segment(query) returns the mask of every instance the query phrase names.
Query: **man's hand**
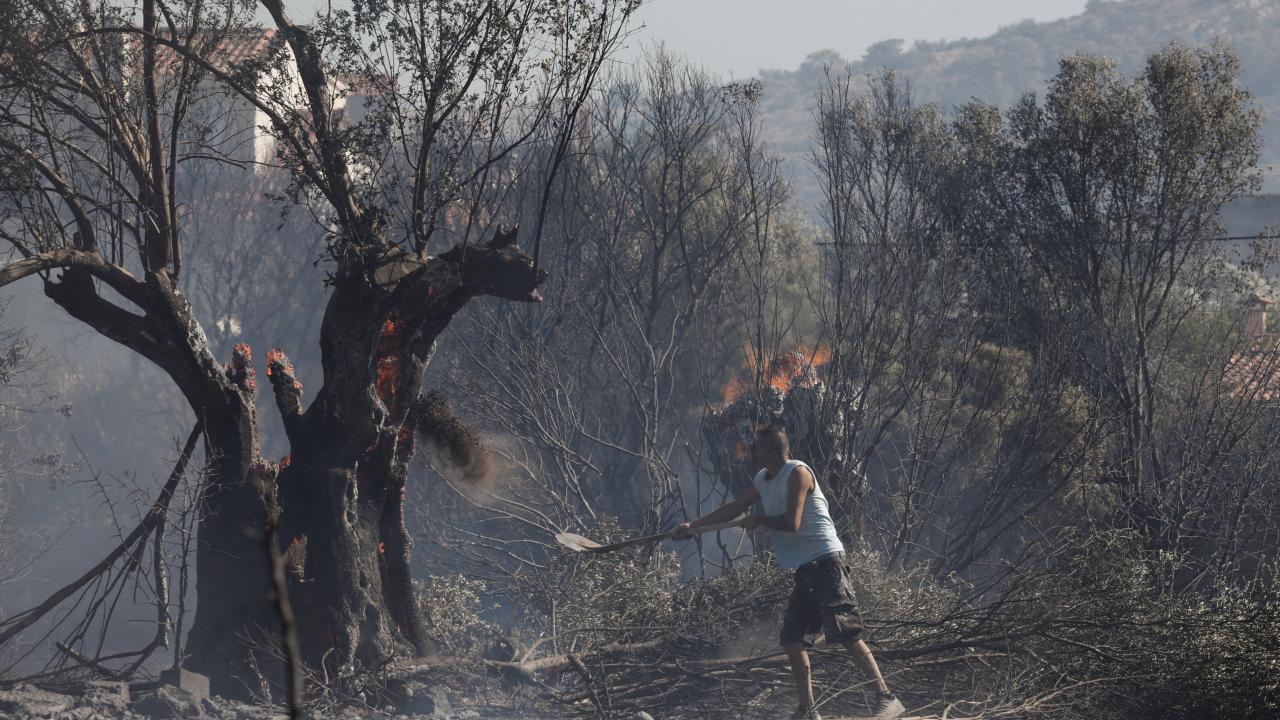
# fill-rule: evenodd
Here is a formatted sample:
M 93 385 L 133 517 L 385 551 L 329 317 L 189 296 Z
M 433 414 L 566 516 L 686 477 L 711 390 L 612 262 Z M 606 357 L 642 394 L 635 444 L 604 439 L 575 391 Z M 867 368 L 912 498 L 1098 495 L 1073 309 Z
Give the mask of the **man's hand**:
M 714 510 L 689 522 L 682 523 L 676 527 L 672 535 L 673 539 L 686 540 L 690 539 L 696 534 L 695 529 L 719 524 L 733 520 L 747 510 L 760 499 L 758 493 L 753 486 L 749 486 L 740 496 L 723 504 Z
M 744 518 L 741 523 L 741 527 L 748 532 L 764 525 L 766 518 L 760 515 L 752 514 Z

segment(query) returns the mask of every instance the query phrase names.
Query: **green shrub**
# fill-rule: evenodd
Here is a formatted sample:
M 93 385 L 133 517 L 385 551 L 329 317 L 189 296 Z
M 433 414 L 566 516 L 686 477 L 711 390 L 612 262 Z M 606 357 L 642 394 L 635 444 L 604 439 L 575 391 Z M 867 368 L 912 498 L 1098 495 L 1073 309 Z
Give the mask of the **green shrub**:
M 424 581 L 415 581 L 420 606 L 425 618 L 428 636 L 453 655 L 468 656 L 478 655 L 500 632 L 498 626 L 484 619 L 482 613 L 485 608 L 486 583 L 481 580 L 471 579 L 461 574 L 444 576 L 430 576 Z

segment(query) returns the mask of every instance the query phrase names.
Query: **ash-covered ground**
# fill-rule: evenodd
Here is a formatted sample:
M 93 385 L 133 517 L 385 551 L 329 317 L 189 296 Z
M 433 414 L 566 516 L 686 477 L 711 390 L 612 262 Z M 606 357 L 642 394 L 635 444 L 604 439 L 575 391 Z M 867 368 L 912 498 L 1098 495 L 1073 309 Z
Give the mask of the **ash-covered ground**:
M 48 690 L 28 683 L 0 690 L 0 718 L 75 720 L 284 720 L 290 716 L 286 707 L 241 702 L 210 695 L 199 687 L 183 687 L 155 682 L 131 683 L 111 681 L 89 681 Z M 540 713 L 534 708 L 508 707 L 469 696 L 466 691 L 439 685 L 418 684 L 409 687 L 400 707 L 385 706 L 380 709 L 354 699 L 350 705 L 304 714 L 312 720 L 353 720 L 357 718 L 409 720 L 550 720 L 553 716 Z

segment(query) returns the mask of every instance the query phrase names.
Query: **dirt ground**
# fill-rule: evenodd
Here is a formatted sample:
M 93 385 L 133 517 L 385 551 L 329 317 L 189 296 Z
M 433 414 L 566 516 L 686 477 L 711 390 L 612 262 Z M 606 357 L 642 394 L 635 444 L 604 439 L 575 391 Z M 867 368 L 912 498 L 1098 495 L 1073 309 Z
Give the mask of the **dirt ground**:
M 29 684 L 0 687 L 0 719 L 50 720 L 287 720 L 286 708 L 234 701 L 207 694 L 198 682 L 188 690 L 154 681 L 138 682 L 91 681 L 44 688 Z M 399 708 L 388 704 L 378 708 L 361 697 L 351 698 L 344 707 L 323 706 L 308 713 L 308 720 L 560 720 L 595 717 L 591 707 L 556 707 L 540 701 L 527 689 L 498 683 L 470 682 L 456 677 L 456 682 L 411 683 Z M 769 697 L 747 714 L 741 709 L 717 709 L 713 704 L 694 702 L 686 710 L 673 714 L 670 709 L 650 715 L 634 711 L 608 714 L 616 720 L 775 720 L 788 717 L 793 709 L 788 697 L 768 693 Z M 823 714 L 829 720 L 850 720 L 842 708 Z

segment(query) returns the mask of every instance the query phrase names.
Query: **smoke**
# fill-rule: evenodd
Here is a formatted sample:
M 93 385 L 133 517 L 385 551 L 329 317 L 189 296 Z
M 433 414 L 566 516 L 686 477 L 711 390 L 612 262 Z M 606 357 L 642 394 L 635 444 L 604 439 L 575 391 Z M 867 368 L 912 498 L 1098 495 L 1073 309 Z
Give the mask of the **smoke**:
M 746 622 L 734 633 L 728 637 L 713 651 L 707 653 L 707 657 L 737 658 L 761 655 L 779 649 L 778 634 L 781 623 L 781 617 L 772 612 L 768 612 L 753 620 Z

